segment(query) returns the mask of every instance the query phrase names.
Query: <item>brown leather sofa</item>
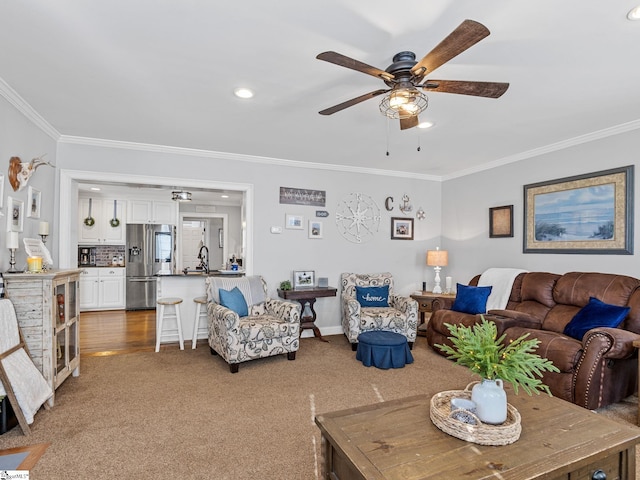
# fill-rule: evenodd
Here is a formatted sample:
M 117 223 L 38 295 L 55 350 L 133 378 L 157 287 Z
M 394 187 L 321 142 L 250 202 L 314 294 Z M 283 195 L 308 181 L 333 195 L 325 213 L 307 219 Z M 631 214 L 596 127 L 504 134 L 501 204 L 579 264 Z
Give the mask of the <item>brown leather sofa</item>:
M 490 310 L 484 317 L 496 323 L 499 336 L 506 332 L 505 343 L 527 333 L 541 341 L 537 353 L 551 360 L 561 373 L 545 372 L 541 380 L 550 387 L 553 395 L 589 409 L 594 409 L 617 402 L 637 391 L 638 365 L 637 351 L 632 344 L 635 340 L 640 340 L 640 280 L 629 276 L 599 273 L 572 272 L 562 275 L 540 272 L 520 273 L 514 281 L 506 310 Z M 595 328 L 588 331 L 580 341 L 563 334 L 564 328 L 579 310 L 588 303 L 590 297 L 595 297 L 605 303 L 631 307 L 628 315 L 618 328 Z M 447 309 L 439 309 L 432 314 L 427 327 L 427 341 L 436 352 L 443 354 L 434 344 L 451 344 L 445 323 L 472 325 L 480 320 L 480 316 L 457 312 Z M 469 285 L 476 285 L 480 276 L 475 276 Z

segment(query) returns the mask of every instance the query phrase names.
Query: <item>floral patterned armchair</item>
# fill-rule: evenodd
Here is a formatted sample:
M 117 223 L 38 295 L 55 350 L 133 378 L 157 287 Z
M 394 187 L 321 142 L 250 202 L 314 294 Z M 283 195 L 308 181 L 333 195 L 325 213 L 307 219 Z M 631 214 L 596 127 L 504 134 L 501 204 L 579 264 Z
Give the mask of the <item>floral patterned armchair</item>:
M 352 273 L 342 273 L 341 280 L 342 323 L 344 332 L 352 346 L 353 351 L 357 350 L 358 335 L 363 332 L 373 330 L 384 330 L 401 334 L 406 337 L 410 348 L 412 348 L 417 335 L 418 315 L 418 303 L 410 297 L 399 296 L 393 293 L 393 277 L 391 273 L 360 274 Z M 373 306 L 363 307 L 356 298 L 356 287 L 379 287 L 388 285 L 388 307 Z
M 299 304 L 279 299 L 271 299 L 267 297 L 267 286 L 262 276 L 249 276 L 245 277 L 206 277 L 208 325 L 208 341 L 212 355 L 219 354 L 229 365 L 231 373 L 238 372 L 239 364 L 247 361 L 286 353 L 289 360 L 294 360 L 299 346 L 301 308 Z M 235 311 L 222 305 L 220 298 L 220 289 L 231 291 L 237 286 L 243 296 L 248 308 L 248 315 L 240 317 Z

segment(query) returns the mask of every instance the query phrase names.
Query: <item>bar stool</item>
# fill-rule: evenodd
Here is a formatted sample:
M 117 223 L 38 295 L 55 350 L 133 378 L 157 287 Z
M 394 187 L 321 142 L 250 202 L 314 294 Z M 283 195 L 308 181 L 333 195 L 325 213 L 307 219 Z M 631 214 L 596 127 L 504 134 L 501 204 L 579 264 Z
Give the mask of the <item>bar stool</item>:
M 161 337 L 163 334 L 163 325 L 165 318 L 165 306 L 174 306 L 174 314 L 167 312 L 166 317 L 168 319 L 175 319 L 179 341 L 180 350 L 184 350 L 184 341 L 182 331 L 182 327 L 180 315 L 180 305 L 183 301 L 183 298 L 173 297 L 168 297 L 166 298 L 161 298 L 157 299 L 157 303 L 160 307 L 160 312 L 157 318 L 156 333 L 156 345 L 155 352 L 159 352 Z
M 196 304 L 196 311 L 195 315 L 193 332 L 192 337 L 192 349 L 195 349 L 196 347 L 197 336 L 200 324 L 200 320 L 203 318 L 208 322 L 206 306 L 203 312 L 200 307 L 207 304 L 207 296 L 201 296 L 193 299 Z M 205 323 L 205 326 L 208 326 L 208 323 Z

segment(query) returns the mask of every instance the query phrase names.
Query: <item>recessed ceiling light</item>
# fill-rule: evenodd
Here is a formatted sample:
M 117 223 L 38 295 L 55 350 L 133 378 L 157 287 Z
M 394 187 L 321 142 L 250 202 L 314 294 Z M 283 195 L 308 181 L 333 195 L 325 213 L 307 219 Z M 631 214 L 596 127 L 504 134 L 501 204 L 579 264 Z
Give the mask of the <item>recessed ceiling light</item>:
M 427 129 L 432 127 L 436 124 L 434 122 L 426 121 L 422 122 L 421 122 L 416 126 L 419 128 L 423 129 Z
M 640 20 L 640 6 L 636 6 L 628 12 L 627 17 L 628 19 L 633 21 L 636 20 Z
M 229 198 L 229 195 L 223 194 L 222 193 L 221 198 Z
M 90 190 L 95 191 L 99 191 L 102 190 L 98 187 L 90 187 Z
M 234 93 L 237 97 L 245 99 L 252 98 L 254 95 L 253 91 L 247 88 L 239 87 L 241 88 L 235 88 Z

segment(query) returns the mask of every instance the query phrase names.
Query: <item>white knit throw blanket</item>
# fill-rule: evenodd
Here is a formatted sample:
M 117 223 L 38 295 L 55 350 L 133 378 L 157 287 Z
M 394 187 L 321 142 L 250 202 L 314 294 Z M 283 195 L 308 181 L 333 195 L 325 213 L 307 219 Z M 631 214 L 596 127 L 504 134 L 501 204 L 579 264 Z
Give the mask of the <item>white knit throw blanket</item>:
M 490 268 L 482 273 L 478 282 L 478 286 L 492 286 L 492 291 L 487 301 L 486 310 L 500 310 L 506 308 L 514 280 L 521 273 L 526 273 L 526 270 L 511 268 Z

